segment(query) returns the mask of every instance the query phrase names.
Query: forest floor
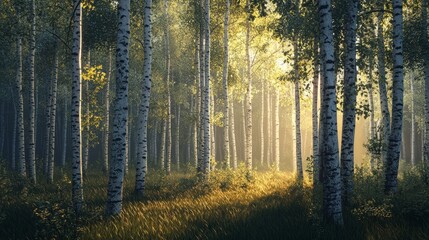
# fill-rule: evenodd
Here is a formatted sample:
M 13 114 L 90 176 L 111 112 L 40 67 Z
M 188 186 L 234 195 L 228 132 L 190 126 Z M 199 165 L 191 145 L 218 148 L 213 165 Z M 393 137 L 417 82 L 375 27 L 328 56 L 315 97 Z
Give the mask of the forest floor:
M 70 181 L 66 174 L 58 174 L 57 183 L 52 185 L 44 184 L 28 187 L 24 180 L 9 175 L 3 168 L 0 172 L 0 239 L 429 239 L 429 187 L 427 174 L 419 169 L 410 170 L 401 175 L 399 192 L 394 196 L 384 196 L 382 189 L 382 177 L 378 174 L 373 174 L 362 168 L 357 168 L 355 175 L 355 195 L 352 202 L 344 211 L 345 227 L 338 227 L 322 224 L 321 189 L 314 191 L 308 181 L 301 184 L 296 182 L 291 174 L 268 171 L 263 173 L 255 172 L 251 178 L 246 177 L 244 168 L 236 172 L 228 171 L 214 171 L 208 183 L 200 183 L 194 173 L 174 173 L 168 176 L 157 172 L 149 173 L 145 196 L 137 198 L 133 194 L 133 185 L 134 173 L 130 171 L 125 181 L 123 210 L 121 216 L 109 218 L 104 215 L 107 183 L 107 177 L 99 173 L 85 177 L 84 186 L 85 210 L 81 216 L 76 217 L 71 209 L 70 194 Z

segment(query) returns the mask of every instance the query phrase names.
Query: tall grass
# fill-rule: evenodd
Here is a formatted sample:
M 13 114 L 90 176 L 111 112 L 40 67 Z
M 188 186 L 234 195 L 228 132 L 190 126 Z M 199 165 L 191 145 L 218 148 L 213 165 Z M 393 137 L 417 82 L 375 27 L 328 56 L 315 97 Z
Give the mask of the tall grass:
M 133 171 L 127 175 L 124 185 L 124 201 L 122 215 L 111 218 L 104 216 L 104 208 L 106 196 L 107 177 L 99 173 L 90 174 L 84 181 L 85 210 L 82 216 L 75 216 L 71 208 L 70 195 L 70 181 L 65 174 L 59 174 L 57 183 L 53 185 L 43 184 L 27 187 L 28 182 L 4 172 L 0 177 L 1 196 L 0 201 L 0 239 L 429 239 L 429 187 L 425 180 L 426 172 L 419 168 L 406 170 L 401 176 L 399 192 L 394 196 L 385 196 L 382 191 L 382 174 L 368 172 L 366 168 L 357 168 L 355 176 L 355 194 L 352 204 L 344 210 L 345 226 L 340 228 L 323 224 L 321 213 L 321 189 L 314 190 L 308 182 L 298 183 L 292 174 L 273 172 L 254 172 L 250 179 L 244 168 L 237 171 L 214 171 L 207 182 L 201 182 L 194 172 L 166 174 L 159 172 L 153 172 L 148 175 L 147 189 L 144 196 L 137 198 L 133 193 Z

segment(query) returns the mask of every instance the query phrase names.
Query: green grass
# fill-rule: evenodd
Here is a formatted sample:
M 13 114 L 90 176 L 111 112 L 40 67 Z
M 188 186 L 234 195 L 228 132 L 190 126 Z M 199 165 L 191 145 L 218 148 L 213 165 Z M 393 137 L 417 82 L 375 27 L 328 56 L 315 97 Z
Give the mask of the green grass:
M 79 218 L 72 213 L 70 198 L 70 181 L 65 175 L 57 174 L 57 184 L 52 185 L 42 184 L 25 188 L 28 183 L 21 179 L 11 176 L 3 171 L 0 177 L 0 239 L 429 239 L 429 189 L 424 173 L 416 168 L 403 173 L 400 183 L 400 189 L 397 195 L 386 197 L 382 191 L 382 179 L 380 175 L 368 173 L 365 169 L 357 169 L 355 179 L 356 185 L 355 190 L 356 194 L 351 205 L 344 210 L 345 226 L 340 228 L 322 223 L 320 190 L 313 191 L 309 183 L 297 184 L 291 174 L 268 172 L 261 173 L 255 172 L 250 180 L 246 176 L 245 171 L 241 168 L 238 172 L 226 171 L 217 171 L 213 173 L 208 183 L 201 183 L 193 173 L 174 173 L 168 176 L 155 172 L 149 174 L 145 196 L 139 198 L 133 195 L 133 172 L 129 173 L 125 181 L 124 201 L 122 215 L 113 218 L 105 217 L 104 210 L 106 195 L 107 177 L 99 173 L 86 176 L 84 183 L 85 211 Z

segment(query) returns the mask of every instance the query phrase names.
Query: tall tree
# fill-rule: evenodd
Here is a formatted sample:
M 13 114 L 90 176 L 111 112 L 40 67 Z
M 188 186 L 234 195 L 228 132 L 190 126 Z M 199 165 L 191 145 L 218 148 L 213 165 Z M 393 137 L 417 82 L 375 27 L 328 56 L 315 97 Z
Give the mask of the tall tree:
M 109 149 L 110 127 L 110 85 L 112 69 L 112 51 L 110 47 L 108 52 L 109 58 L 109 65 L 107 79 L 106 83 L 105 102 L 105 118 L 104 139 L 104 150 L 103 165 L 102 169 L 103 173 L 107 173 L 108 172 L 109 162 Z
M 353 192 L 354 162 L 354 146 L 355 132 L 356 110 L 356 80 L 357 76 L 356 65 L 356 39 L 357 17 L 359 0 L 347 1 L 346 25 L 345 42 L 346 46 L 346 50 L 344 64 L 344 90 L 343 113 L 342 135 L 341 150 L 341 165 L 342 187 L 342 197 L 344 203 L 348 203 Z
M 59 51 L 57 48 L 55 53 L 54 60 L 54 75 L 52 80 L 51 89 L 52 87 L 50 99 L 51 104 L 50 123 L 50 130 L 49 134 L 50 144 L 51 145 L 47 146 L 49 148 L 48 169 L 48 181 L 49 183 L 53 183 L 54 177 L 54 169 L 55 157 L 54 159 L 55 151 L 55 143 L 56 124 L 56 120 L 57 98 L 57 92 L 58 72 Z M 58 48 L 58 46 L 55 47 Z
M 380 8 L 381 8 L 377 16 L 377 46 L 378 72 L 379 80 L 378 78 L 379 87 L 379 91 L 381 111 L 381 115 L 382 119 L 381 126 L 382 136 L 381 134 L 382 144 L 381 155 L 382 163 L 386 165 L 387 157 L 387 148 L 389 140 L 390 128 L 390 115 L 388 105 L 387 89 L 386 84 L 385 61 L 385 48 L 383 29 L 384 7 L 384 0 L 379 0 Z
M 246 14 L 247 12 L 246 21 L 246 40 L 245 44 L 246 58 L 246 78 L 248 82 L 246 95 L 247 111 L 247 124 L 246 128 L 247 140 L 246 144 L 247 148 L 246 157 L 246 166 L 248 170 L 252 170 L 252 156 L 253 158 L 252 151 L 253 146 L 252 143 L 252 85 L 251 70 L 250 47 L 250 24 L 251 12 L 250 1 L 246 0 Z
M 301 147 L 301 122 L 300 117 L 301 113 L 300 106 L 300 87 L 299 64 L 298 41 L 296 34 L 293 38 L 294 64 L 294 92 L 295 114 L 295 120 L 294 118 L 295 126 L 295 138 L 296 142 L 295 149 L 295 159 L 297 179 L 302 182 L 303 178 L 302 156 Z M 298 10 L 295 11 L 299 14 Z M 298 9 L 298 3 L 296 7 Z
M 210 0 L 204 0 L 204 32 L 205 41 L 204 52 L 205 50 L 204 57 L 204 70 L 205 68 L 204 75 L 204 110 L 203 112 L 204 116 L 203 120 L 204 132 L 204 151 L 203 158 L 204 174 L 208 177 L 210 170 L 211 143 L 210 130 L 210 91 L 211 93 L 210 86 L 210 37 L 211 39 L 210 32 Z
M 81 131 L 81 108 L 82 94 L 81 90 L 82 84 L 82 77 L 81 73 L 82 69 L 82 62 L 81 64 L 82 52 L 82 4 L 80 0 L 74 0 L 73 25 L 73 36 L 72 59 L 73 78 L 72 87 L 71 121 L 72 139 L 72 199 L 75 212 L 80 213 L 82 209 L 83 200 L 82 159 L 82 148 L 81 144 L 82 140 Z
M 145 181 L 147 166 L 148 151 L 147 142 L 148 136 L 147 131 L 150 98 L 150 94 L 152 82 L 152 0 L 145 0 L 144 11 L 144 57 L 143 74 L 144 82 L 142 88 L 142 101 L 139 110 L 140 118 L 139 122 L 138 141 L 138 146 L 136 172 L 136 181 L 135 190 L 137 194 L 143 194 L 145 186 Z
M 337 119 L 336 94 L 336 84 L 333 34 L 332 19 L 332 8 L 330 0 L 319 0 L 320 33 L 322 54 L 324 85 L 323 91 L 322 120 L 323 129 L 321 149 L 321 160 L 323 168 L 323 208 L 325 221 L 333 223 L 337 225 L 343 225 L 341 197 L 341 180 L 338 155 Z
M 312 130 L 313 138 L 312 136 L 313 141 L 312 145 L 313 161 L 313 187 L 318 183 L 319 169 L 319 134 L 318 130 L 319 126 L 318 121 L 318 103 L 319 81 L 320 60 L 319 57 L 319 42 L 315 37 L 314 42 L 313 51 L 314 57 L 313 61 L 314 61 L 313 79 L 312 100 Z
M 165 49 L 166 69 L 166 73 L 165 73 L 167 89 L 167 131 L 166 135 L 167 141 L 166 145 L 167 149 L 166 170 L 167 173 L 169 174 L 171 170 L 171 163 L 172 141 L 172 124 L 171 101 L 171 92 L 170 88 L 171 68 L 171 63 L 170 40 L 170 32 L 169 9 L 168 0 L 164 0 L 164 6 L 166 26 L 164 31 L 165 37 L 165 43 L 166 51 Z
M 31 24 L 30 41 L 30 91 L 29 95 L 30 101 L 30 111 L 29 115 L 30 119 L 29 126 L 29 140 L 28 144 L 29 154 L 29 175 L 31 182 L 36 183 L 36 160 L 35 154 L 36 150 L 35 143 L 36 145 L 35 138 L 35 123 L 36 113 L 35 90 L 35 64 L 36 42 L 36 7 L 35 0 L 32 0 L 31 7 L 32 5 L 31 16 L 30 14 L 32 20 Z
M 126 151 L 127 143 L 126 143 L 128 115 L 128 91 L 129 69 L 129 50 L 130 28 L 130 0 L 120 0 L 118 4 L 118 23 L 116 57 L 116 97 L 115 102 L 112 134 L 112 154 L 109 178 L 107 203 L 106 210 L 107 215 L 118 215 L 121 211 L 122 206 L 123 190 L 124 167 L 126 159 Z
M 424 38 L 423 46 L 426 51 L 424 51 L 423 68 L 424 72 L 425 92 L 425 117 L 424 146 L 424 159 L 427 167 L 429 164 L 429 55 L 428 46 L 429 48 L 428 24 L 427 16 L 428 0 L 423 0 L 422 10 L 423 32 L 423 40 Z
M 17 72 L 16 83 L 18 98 L 17 109 L 18 113 L 17 117 L 18 125 L 18 153 L 19 157 L 18 164 L 18 171 L 21 176 L 26 176 L 25 152 L 25 145 L 24 141 L 25 137 L 24 124 L 24 106 L 23 91 L 22 72 L 23 68 L 22 57 L 22 40 L 21 36 L 17 36 L 17 53 L 18 59 Z
M 223 40 L 224 48 L 223 77 L 222 75 L 223 83 L 224 109 L 224 116 L 223 120 L 224 132 L 224 143 L 223 154 L 226 168 L 230 168 L 230 158 L 229 135 L 229 117 L 228 86 L 228 70 L 229 48 L 228 43 L 229 39 L 228 30 L 229 23 L 230 1 L 226 0 L 225 12 L 224 25 L 224 38 Z
M 392 0 L 393 16 L 393 76 L 392 99 L 392 120 L 391 131 L 389 140 L 386 171 L 385 188 L 386 193 L 393 193 L 397 191 L 397 186 L 398 182 L 397 180 L 402 134 L 403 106 L 403 81 L 404 77 L 403 68 L 403 27 L 402 4 L 402 0 Z

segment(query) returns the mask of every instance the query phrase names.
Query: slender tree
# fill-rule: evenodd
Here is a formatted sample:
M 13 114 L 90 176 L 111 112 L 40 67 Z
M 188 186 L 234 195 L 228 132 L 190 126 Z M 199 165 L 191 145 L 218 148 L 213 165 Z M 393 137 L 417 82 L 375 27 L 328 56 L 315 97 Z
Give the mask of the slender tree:
M 246 159 L 246 166 L 248 170 L 252 170 L 252 156 L 253 158 L 252 151 L 253 146 L 252 143 L 252 84 L 251 71 L 250 48 L 250 22 L 251 14 L 250 1 L 246 0 L 246 10 L 247 14 L 246 19 L 246 40 L 245 44 L 246 54 L 246 63 L 247 67 L 246 72 L 246 78 L 248 82 L 246 95 L 247 111 L 247 124 L 246 129 L 247 139 L 246 146 L 247 144 Z
M 29 125 L 29 129 L 28 133 L 29 133 L 28 139 L 29 139 L 28 145 L 29 153 L 29 177 L 32 183 L 36 183 L 36 160 L 35 154 L 36 150 L 35 133 L 36 104 L 35 95 L 35 64 L 36 42 L 36 7 L 35 0 L 32 0 L 32 6 L 31 15 L 32 23 L 31 21 L 30 44 L 30 89 L 29 98 L 30 102 Z
M 379 87 L 379 91 L 382 120 L 381 125 L 381 133 L 382 144 L 381 155 L 382 163 L 386 164 L 387 153 L 388 139 L 390 132 L 390 115 L 388 105 L 387 91 L 386 84 L 385 61 L 384 36 L 383 31 L 383 27 L 382 23 L 384 16 L 384 0 L 379 0 L 381 8 L 377 16 L 377 46 L 378 50 L 377 54 L 378 64 L 378 72 L 379 80 L 378 78 Z
M 343 203 L 348 203 L 352 195 L 354 186 L 353 182 L 354 172 L 354 144 L 355 132 L 356 110 L 356 80 L 357 76 L 356 63 L 356 39 L 357 17 L 359 0 L 352 0 L 347 3 L 346 24 L 346 33 L 345 35 L 346 49 L 344 65 L 344 90 L 343 113 L 342 135 L 341 150 L 341 165 L 342 187 L 342 193 Z
M 144 11 L 144 58 L 143 73 L 144 83 L 142 89 L 142 101 L 139 110 L 140 118 L 139 122 L 138 141 L 138 145 L 136 173 L 136 182 L 135 189 L 136 193 L 142 195 L 144 191 L 145 187 L 145 180 L 147 168 L 148 149 L 147 145 L 147 141 L 148 137 L 147 131 L 150 98 L 150 94 L 152 82 L 152 0 L 145 0 Z
M 21 36 L 17 36 L 17 51 L 18 61 L 17 72 L 16 83 L 18 98 L 17 108 L 18 112 L 17 118 L 18 124 L 18 154 L 19 158 L 18 163 L 18 171 L 21 176 L 26 176 L 25 152 L 25 145 L 24 141 L 25 137 L 24 124 L 24 105 L 23 92 L 22 71 L 23 67 L 22 58 L 22 40 Z
M 48 183 L 53 183 L 54 177 L 54 171 L 55 157 L 54 159 L 55 151 L 55 144 L 56 140 L 55 136 L 56 130 L 56 120 L 57 98 L 57 92 L 58 72 L 58 68 L 59 54 L 58 49 L 56 49 L 54 63 L 54 75 L 52 80 L 51 89 L 52 87 L 51 101 L 50 99 L 51 104 L 50 123 L 51 123 L 49 137 L 50 141 L 50 145 L 48 146 L 49 150 L 48 167 Z
M 429 166 L 429 51 L 427 51 L 428 47 L 429 47 L 428 30 L 427 31 L 428 25 L 427 17 L 428 0 L 423 0 L 422 9 L 423 33 L 423 37 L 424 41 L 423 43 L 425 51 L 423 56 L 424 58 L 423 65 L 425 88 L 425 115 L 424 113 L 425 118 L 424 125 L 425 123 L 424 140 L 424 160 L 427 166 Z
M 312 141 L 313 164 L 313 187 L 318 183 L 319 169 L 319 136 L 318 127 L 319 129 L 318 120 L 318 103 L 319 81 L 319 66 L 320 68 L 319 59 L 319 45 L 317 39 L 315 39 L 313 48 L 314 56 L 314 67 L 313 74 L 312 105 L 312 134 L 313 143 Z
M 229 117 L 228 86 L 228 70 L 229 48 L 228 43 L 229 39 L 228 30 L 229 23 L 230 1 L 226 0 L 225 12 L 224 25 L 224 37 L 223 41 L 224 47 L 224 57 L 223 74 L 222 78 L 223 86 L 224 108 L 224 116 L 223 120 L 224 134 L 224 145 L 223 152 L 225 164 L 225 168 L 230 168 L 231 163 L 230 162 L 230 158 L 229 135 Z
M 387 160 L 385 186 L 385 193 L 395 193 L 397 190 L 398 179 L 397 181 L 402 133 L 403 107 L 403 81 L 404 77 L 403 68 L 403 27 L 402 4 L 402 0 L 392 0 L 393 16 L 393 76 L 392 99 L 392 122 L 389 140 Z
M 205 50 L 204 59 L 204 70 L 205 68 L 204 75 L 204 112 L 203 110 L 204 118 L 203 124 L 204 126 L 204 150 L 203 159 L 204 173 L 207 179 L 211 168 L 210 165 L 211 148 L 210 139 L 211 141 L 210 132 L 210 91 L 211 93 L 210 86 L 210 37 L 211 39 L 210 32 L 210 0 L 204 0 L 204 31 L 205 41 L 204 52 Z
M 338 155 L 337 120 L 336 95 L 335 81 L 334 50 L 332 18 L 332 8 L 330 0 L 319 0 L 319 9 L 322 57 L 323 63 L 324 88 L 323 90 L 322 121 L 323 129 L 321 151 L 321 160 L 323 168 L 323 203 L 324 217 L 325 221 L 333 223 L 337 225 L 343 225 L 341 197 L 341 180 Z
M 105 102 L 105 118 L 104 139 L 104 152 L 103 163 L 103 167 L 102 169 L 103 173 L 107 173 L 109 168 L 109 150 L 110 128 L 110 85 L 112 69 L 112 57 L 111 48 L 109 48 L 109 65 L 106 83 Z
M 108 187 L 108 193 L 106 211 L 107 215 L 118 215 L 121 211 L 122 205 L 123 189 L 124 167 L 126 159 L 126 151 L 127 143 L 126 143 L 128 115 L 128 91 L 129 69 L 129 50 L 130 28 L 130 0 L 120 0 L 118 3 L 118 26 L 117 37 L 116 60 L 116 97 L 115 102 L 112 134 L 112 154 Z
M 82 84 L 82 78 L 81 73 L 82 69 L 81 65 L 82 49 L 82 14 L 81 16 L 82 8 L 82 4 L 80 0 L 74 0 L 73 27 L 73 36 L 72 59 L 73 78 L 72 87 L 71 121 L 72 139 L 72 199 L 75 212 L 79 214 L 82 210 L 83 198 L 83 194 L 82 165 L 82 148 L 81 144 L 82 140 L 81 131 L 81 108 L 82 94 L 81 90 Z

